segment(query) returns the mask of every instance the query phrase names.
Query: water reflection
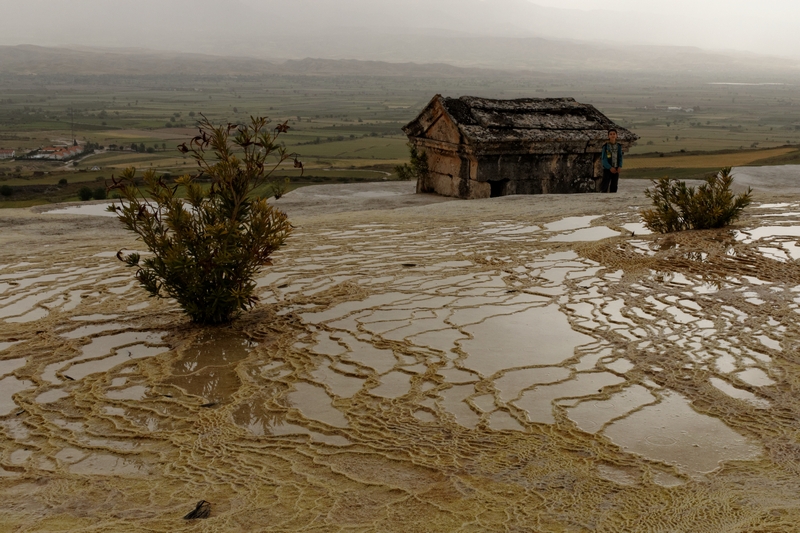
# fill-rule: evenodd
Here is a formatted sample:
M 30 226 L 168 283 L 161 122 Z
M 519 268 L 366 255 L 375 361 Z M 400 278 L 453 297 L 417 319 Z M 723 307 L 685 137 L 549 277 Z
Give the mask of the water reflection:
M 759 447 L 731 429 L 718 419 L 695 412 L 686 398 L 676 393 L 665 393 L 659 403 L 644 408 L 610 425 L 604 432 L 609 438 L 627 450 L 655 460 L 675 465 L 682 471 L 693 474 L 711 472 L 719 467 L 721 461 L 750 460 L 757 458 L 762 452 Z
M 177 386 L 189 394 L 201 398 L 204 403 L 225 402 L 241 387 L 241 381 L 237 374 L 237 364 L 249 356 L 256 344 L 240 333 L 218 330 L 201 336 L 189 347 L 179 352 L 181 356 L 172 364 L 171 375 L 164 383 Z
M 46 311 L 54 322 L 53 333 L 31 323 L 7 322 L 0 368 L 1 475 L 69 476 L 78 495 L 90 503 L 98 499 L 82 491 L 103 475 L 103 488 L 120 495 L 120 515 L 145 509 L 155 517 L 174 516 L 192 486 L 216 503 L 223 529 L 253 530 L 261 519 L 282 530 L 335 529 L 450 531 L 564 529 L 563 508 L 591 529 L 627 530 L 611 516 L 686 517 L 695 509 L 725 509 L 707 523 L 723 524 L 732 495 L 757 492 L 772 503 L 795 490 L 793 412 L 791 357 L 800 302 L 791 260 L 774 260 L 796 237 L 772 236 L 759 243 L 715 241 L 713 232 L 665 237 L 644 235 L 634 214 L 614 217 L 614 227 L 637 233 L 603 241 L 594 237 L 617 234 L 592 215 L 538 223 L 517 219 L 432 225 L 406 221 L 359 227 L 343 222 L 296 235 L 262 279 L 263 306 L 234 326 L 246 332 L 220 328 L 203 335 L 182 320 L 170 303 L 139 298 L 113 270 L 99 247 L 58 264 L 2 265 L 1 275 L 24 274 L 14 286 L 11 277 L 0 279 L 0 306 L 11 319 Z M 696 523 L 655 524 L 651 529 L 703 531 Z M 103 512 L 87 513 L 112 529 L 129 526 Z M 746 523 L 755 525 L 769 505 L 755 506 Z M 91 261 L 93 272 L 70 271 L 71 263 Z M 41 499 L 45 489 L 30 485 L 24 497 Z M 64 524 L 73 519 L 74 502 L 66 502 Z M 666 499 L 665 487 L 683 487 Z
M 232 417 L 235 424 L 247 430 L 252 434 L 258 436 L 271 435 L 273 428 L 284 423 L 286 418 L 286 411 L 291 404 L 281 397 L 287 386 L 273 382 L 265 384 L 258 393 L 244 401 L 232 411 Z

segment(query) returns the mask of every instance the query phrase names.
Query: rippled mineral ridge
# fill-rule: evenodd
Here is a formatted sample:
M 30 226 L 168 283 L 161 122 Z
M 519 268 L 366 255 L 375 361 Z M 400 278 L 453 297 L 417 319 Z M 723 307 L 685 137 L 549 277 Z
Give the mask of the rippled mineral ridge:
M 761 205 L 734 229 L 661 236 L 644 231 L 634 208 L 604 215 L 602 203 L 571 214 L 531 215 L 542 199 L 497 199 L 386 211 L 301 217 L 294 235 L 259 281 L 262 304 L 229 327 L 201 328 L 188 324 L 173 302 L 150 300 L 118 261 L 105 237 L 83 242 L 51 240 L 37 247 L 4 246 L 0 254 L 0 512 L 0 531 L 695 531 L 794 531 L 800 521 L 800 433 L 797 360 L 800 269 L 796 263 L 800 223 L 797 204 Z M 194 524 L 180 519 L 200 500 L 212 502 L 211 518 Z M 125 235 L 120 245 L 136 250 L 137 242 Z M 60 223 L 79 224 L 79 215 Z

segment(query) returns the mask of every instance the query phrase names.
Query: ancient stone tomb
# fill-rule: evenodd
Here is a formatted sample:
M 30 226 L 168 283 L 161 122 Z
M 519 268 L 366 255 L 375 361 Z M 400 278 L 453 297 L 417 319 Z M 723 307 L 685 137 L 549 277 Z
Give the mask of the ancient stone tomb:
M 466 96 L 451 98 L 436 95 L 417 118 L 403 128 L 412 143 L 428 154 L 430 173 L 418 180 L 417 192 L 434 192 L 442 195 L 469 199 L 494 197 L 507 195 L 588 192 L 595 190 L 595 179 L 602 177 L 601 150 L 610 128 L 618 130 L 618 140 L 626 152 L 638 138 L 635 134 L 617 125 L 591 105 L 578 103 L 572 98 L 497 100 Z

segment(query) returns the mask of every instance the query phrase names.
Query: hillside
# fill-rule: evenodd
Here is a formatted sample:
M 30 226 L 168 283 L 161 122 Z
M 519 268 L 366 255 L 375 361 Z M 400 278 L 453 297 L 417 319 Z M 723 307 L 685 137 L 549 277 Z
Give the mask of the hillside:
M 784 59 L 708 52 L 693 48 L 667 47 L 621 47 L 535 38 L 519 38 L 439 36 L 422 33 L 415 36 L 376 37 L 371 60 L 351 60 L 363 42 L 343 37 L 324 51 L 324 37 L 299 41 L 293 44 L 290 38 L 273 49 L 285 59 L 270 59 L 237 55 L 226 56 L 126 48 L 107 49 L 82 47 L 0 46 L 0 75 L 124 75 L 141 76 L 210 75 L 235 76 L 277 74 L 430 77 L 442 78 L 516 76 L 541 72 L 580 72 L 587 75 L 620 72 L 641 76 L 678 74 L 715 81 L 762 82 L 800 79 L 800 62 Z

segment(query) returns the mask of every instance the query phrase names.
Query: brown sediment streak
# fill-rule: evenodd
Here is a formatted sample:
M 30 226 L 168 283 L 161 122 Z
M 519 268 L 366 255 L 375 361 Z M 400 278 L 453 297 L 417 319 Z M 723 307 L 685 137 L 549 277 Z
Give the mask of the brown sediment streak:
M 0 255 L 0 510 L 0 523 L 13 530 L 170 531 L 662 531 L 790 531 L 800 518 L 797 349 L 800 271 L 793 217 L 750 218 L 740 228 L 656 236 L 643 231 L 634 210 L 611 216 L 551 217 L 536 221 L 509 200 L 500 219 L 467 219 L 443 209 L 433 223 L 383 212 L 306 219 L 260 280 L 262 304 L 229 327 L 203 328 L 190 325 L 173 302 L 148 299 L 102 241 L 54 244 L 42 253 L 5 248 Z M 200 499 L 211 503 L 210 518 L 188 524 L 181 519 Z M 756 214 L 781 214 L 765 205 Z

